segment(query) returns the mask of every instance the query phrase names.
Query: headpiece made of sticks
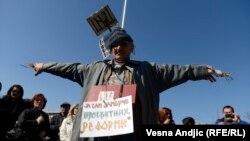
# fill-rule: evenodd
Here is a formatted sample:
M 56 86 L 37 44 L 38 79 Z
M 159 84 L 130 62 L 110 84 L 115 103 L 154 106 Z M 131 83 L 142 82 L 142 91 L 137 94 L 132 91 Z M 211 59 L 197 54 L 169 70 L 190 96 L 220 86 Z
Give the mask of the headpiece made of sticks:
M 124 25 L 126 1 L 125 1 L 123 14 L 123 18 L 122 27 L 120 27 L 118 26 L 118 22 L 108 5 L 103 6 L 100 10 L 96 12 L 89 17 L 87 19 L 88 22 L 97 36 L 98 36 L 107 30 L 111 31 L 110 32 L 109 34 L 102 37 L 101 38 L 99 42 L 99 46 L 104 59 L 106 59 L 110 54 L 110 46 L 114 43 L 124 39 L 129 41 L 133 42 L 133 41 L 129 34 L 127 34 L 125 30 L 122 28 Z M 117 25 L 113 31 L 112 31 L 111 27 Z

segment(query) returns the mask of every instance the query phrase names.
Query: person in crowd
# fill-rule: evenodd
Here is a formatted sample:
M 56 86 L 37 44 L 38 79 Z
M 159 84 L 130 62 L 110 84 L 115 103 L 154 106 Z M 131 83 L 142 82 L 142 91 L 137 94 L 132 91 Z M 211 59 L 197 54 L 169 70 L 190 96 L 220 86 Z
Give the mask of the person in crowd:
M 79 104 L 74 104 L 76 105 L 73 105 L 69 111 L 69 112 L 66 118 L 64 119 L 60 128 L 60 141 L 70 141 L 71 139 L 73 124 L 77 114 L 78 110 L 78 108 Z
M 222 112 L 223 117 L 216 120 L 215 124 L 220 125 L 248 125 L 249 123 L 243 120 L 241 120 L 240 116 L 235 112 L 233 107 L 229 105 L 227 105 L 223 107 Z
M 217 81 L 214 77 L 215 71 L 210 65 L 187 65 L 165 64 L 159 64 L 151 62 L 131 60 L 130 55 L 134 52 L 135 46 L 132 38 L 125 30 L 117 26 L 113 31 L 106 35 L 103 39 L 104 46 L 112 55 L 112 60 L 106 59 L 102 61 L 96 61 L 90 64 L 70 63 L 60 63 L 56 62 L 44 63 L 39 62 L 30 64 L 30 66 L 34 68 L 36 76 L 43 72 L 45 72 L 65 78 L 77 83 L 84 88 L 84 90 L 80 102 L 78 114 L 74 124 L 71 141 L 79 141 L 87 139 L 80 137 L 82 105 L 87 99 L 90 93 L 89 92 L 92 86 L 103 85 L 116 85 L 121 86 L 129 84 L 135 86 L 136 88 L 135 102 L 133 104 L 133 110 L 134 132 L 129 134 L 105 137 L 97 137 L 93 139 L 98 141 L 106 140 L 110 141 L 119 140 L 125 140 L 136 141 L 141 140 L 141 126 L 144 124 L 158 124 L 159 120 L 159 105 L 160 93 L 168 89 L 186 82 L 189 80 L 208 80 L 212 82 Z
M 159 123 L 162 125 L 175 125 L 175 120 L 174 122 L 173 117 L 172 110 L 171 109 L 166 107 L 162 107 L 159 111 Z
M 21 130 L 25 132 L 25 134 L 23 134 L 23 141 L 44 141 L 49 138 L 50 132 L 49 118 L 48 114 L 43 111 L 44 107 L 45 108 L 47 101 L 46 97 L 41 93 L 37 93 L 39 94 L 34 95 L 31 101 L 33 104 L 33 108 L 26 109 L 22 112 L 18 118 L 18 126 Z
M 195 125 L 195 122 L 194 118 L 190 117 L 186 117 L 182 119 L 183 126 L 184 125 Z
M 29 108 L 31 108 L 31 106 L 28 101 L 23 99 L 24 91 L 23 87 L 19 84 L 14 84 L 8 89 L 7 94 L 0 98 L 0 120 L 0 140 L 2 140 L 5 138 L 7 130 L 8 131 L 15 127 L 16 122 L 18 119 L 18 117 L 24 109 Z
M 50 120 L 51 136 L 51 141 L 59 141 L 60 137 L 59 136 L 60 133 L 59 132 L 60 130 L 59 129 L 63 121 L 67 116 L 71 105 L 67 102 L 65 102 L 61 104 L 60 107 L 60 113 L 55 114 Z

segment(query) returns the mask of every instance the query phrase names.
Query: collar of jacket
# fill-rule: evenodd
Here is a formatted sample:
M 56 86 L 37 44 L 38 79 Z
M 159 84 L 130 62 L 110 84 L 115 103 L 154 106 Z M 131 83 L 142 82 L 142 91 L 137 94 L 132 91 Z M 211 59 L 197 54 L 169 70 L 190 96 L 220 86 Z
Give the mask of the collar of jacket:
M 130 60 L 130 61 L 124 64 L 125 66 L 125 73 L 124 73 L 126 78 L 128 78 L 129 82 L 129 84 L 134 84 L 135 82 L 133 75 L 133 69 L 134 71 L 133 66 L 138 64 L 136 63 L 135 62 Z M 106 85 L 112 73 L 113 64 L 113 60 L 107 60 L 107 62 L 106 63 L 108 67 L 105 69 L 105 73 L 103 81 L 103 85 Z

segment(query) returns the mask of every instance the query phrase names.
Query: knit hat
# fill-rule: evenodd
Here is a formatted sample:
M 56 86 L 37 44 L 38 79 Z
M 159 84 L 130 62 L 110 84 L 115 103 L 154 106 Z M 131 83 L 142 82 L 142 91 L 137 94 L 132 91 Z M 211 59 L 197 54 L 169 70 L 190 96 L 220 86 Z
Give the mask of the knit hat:
M 104 37 L 103 39 L 104 45 L 106 49 L 110 49 L 110 46 L 111 48 L 113 44 L 123 41 L 128 41 L 133 42 L 133 40 L 129 34 L 127 34 L 125 30 L 119 27 L 116 27 L 112 32 L 105 36 Z

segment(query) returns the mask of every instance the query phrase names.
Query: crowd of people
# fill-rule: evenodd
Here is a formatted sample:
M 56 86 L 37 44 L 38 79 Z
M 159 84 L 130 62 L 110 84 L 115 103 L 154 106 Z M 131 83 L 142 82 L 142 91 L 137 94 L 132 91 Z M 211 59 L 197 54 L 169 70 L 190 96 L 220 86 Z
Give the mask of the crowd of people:
M 23 141 L 61 141 L 70 141 L 72 134 L 74 121 L 78 112 L 79 104 L 75 104 L 71 106 L 70 103 L 65 102 L 60 105 L 60 112 L 54 115 L 50 119 L 47 113 L 43 110 L 47 104 L 47 100 L 44 94 L 40 93 L 35 94 L 32 98 L 28 99 L 23 98 L 24 94 L 24 90 L 22 86 L 18 84 L 14 84 L 8 89 L 7 94 L 0 98 L 0 110 L 1 114 L 0 125 L 0 140 L 8 140 L 7 136 L 7 132 L 14 128 L 16 126 L 25 132 L 22 136 Z M 223 106 L 222 113 L 223 117 L 218 119 L 212 124 L 219 125 L 249 125 L 249 123 L 241 119 L 239 115 L 235 112 L 233 107 L 229 105 Z M 167 107 L 163 107 L 159 109 L 159 118 L 158 123 L 161 125 L 176 125 L 174 119 L 173 114 L 171 109 Z M 195 118 L 188 116 L 184 117 L 182 121 L 183 125 L 196 125 Z
M 61 111 L 50 118 L 47 112 L 43 111 L 48 101 L 44 94 L 40 93 L 35 94 L 32 98 L 28 99 L 23 98 L 24 94 L 24 90 L 22 86 L 18 84 L 13 84 L 9 89 L 6 94 L 0 98 L 0 112 L 1 116 L 0 121 L 0 140 L 3 141 L 13 140 L 20 141 L 69 141 L 72 133 L 72 127 L 74 118 L 77 113 L 78 104 L 71 107 L 69 103 L 65 102 L 61 104 Z M 22 135 L 17 137 L 18 136 L 11 136 L 7 133 L 15 128 L 22 130 Z

